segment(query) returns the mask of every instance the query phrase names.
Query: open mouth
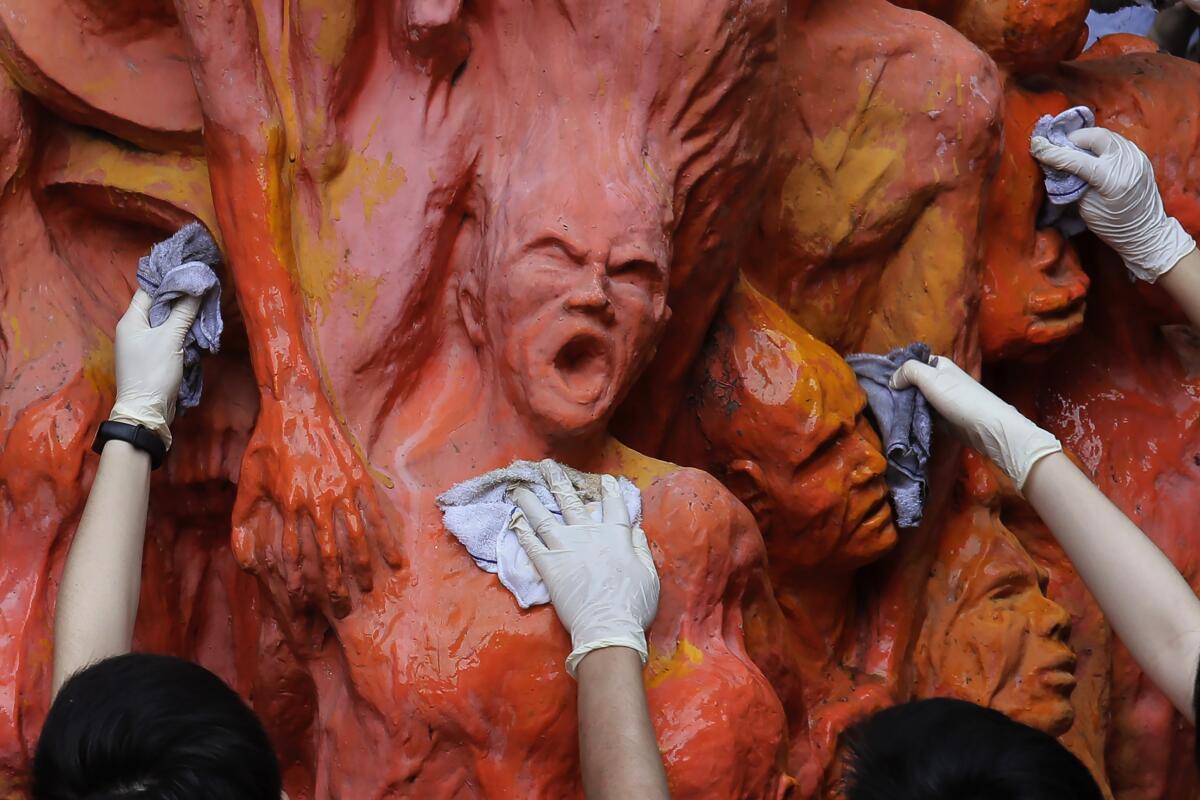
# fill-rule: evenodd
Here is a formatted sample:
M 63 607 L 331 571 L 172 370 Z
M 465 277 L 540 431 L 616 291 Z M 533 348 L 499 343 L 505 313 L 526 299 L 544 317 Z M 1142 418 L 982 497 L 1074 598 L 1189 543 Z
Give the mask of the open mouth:
M 602 396 L 610 382 L 610 365 L 607 346 L 601 337 L 589 333 L 579 333 L 569 339 L 554 357 L 554 368 L 568 396 L 578 404 L 593 404 Z
M 1056 303 L 1031 303 L 1031 312 L 1034 318 L 1029 327 L 1029 332 L 1032 338 L 1039 342 L 1051 341 L 1068 336 L 1074 333 L 1082 326 L 1086 309 L 1086 295 L 1081 295 L 1062 302 L 1062 298 L 1055 298 Z

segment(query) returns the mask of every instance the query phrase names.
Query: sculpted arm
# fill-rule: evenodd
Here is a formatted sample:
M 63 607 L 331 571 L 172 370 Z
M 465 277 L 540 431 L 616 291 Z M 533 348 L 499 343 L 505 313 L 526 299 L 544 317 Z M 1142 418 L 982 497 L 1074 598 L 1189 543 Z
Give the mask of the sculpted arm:
M 1194 721 L 1194 686 L 1200 650 L 1200 601 L 1180 573 L 1158 547 L 1065 456 L 1058 441 L 943 357 L 933 366 L 908 361 L 892 380 L 897 387 L 916 385 L 945 419 L 955 426 L 970 446 L 991 458 L 1013 480 L 1056 537 L 1117 633 L 1146 673 L 1171 700 L 1180 713 Z

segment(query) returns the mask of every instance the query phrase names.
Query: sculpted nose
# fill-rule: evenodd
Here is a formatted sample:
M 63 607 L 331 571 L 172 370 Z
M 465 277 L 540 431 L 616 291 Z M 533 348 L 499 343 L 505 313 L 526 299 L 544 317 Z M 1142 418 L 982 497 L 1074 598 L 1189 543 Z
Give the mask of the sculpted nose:
M 608 291 L 610 280 L 602 267 L 589 271 L 586 278 L 581 278 L 580 282 L 572 288 L 565 298 L 565 306 L 568 310 L 596 314 L 606 321 L 613 319 L 614 312 Z

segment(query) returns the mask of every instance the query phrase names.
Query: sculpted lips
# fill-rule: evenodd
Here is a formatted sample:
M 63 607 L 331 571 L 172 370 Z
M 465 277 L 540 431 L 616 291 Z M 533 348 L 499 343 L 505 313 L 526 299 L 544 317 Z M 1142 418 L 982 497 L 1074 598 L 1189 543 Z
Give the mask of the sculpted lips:
M 1064 656 L 1045 667 L 1041 671 L 1041 678 L 1046 685 L 1053 690 L 1065 696 L 1070 695 L 1077 682 L 1074 673 L 1076 665 L 1076 659 L 1073 653 L 1068 652 Z
M 555 371 L 567 394 L 572 400 L 582 405 L 594 404 L 609 386 L 611 373 L 611 360 L 608 345 L 602 336 L 587 331 L 581 331 L 572 336 L 560 349 L 553 360 Z

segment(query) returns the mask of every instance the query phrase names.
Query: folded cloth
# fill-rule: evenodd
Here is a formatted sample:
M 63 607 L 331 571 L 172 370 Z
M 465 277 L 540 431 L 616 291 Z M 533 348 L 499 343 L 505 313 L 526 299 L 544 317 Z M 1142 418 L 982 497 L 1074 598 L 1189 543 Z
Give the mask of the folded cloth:
M 1082 152 L 1090 152 L 1072 142 L 1068 135 L 1081 129 L 1095 126 L 1095 116 L 1091 109 L 1085 106 L 1077 106 L 1055 116 L 1047 115 L 1040 118 L 1034 127 L 1033 136 L 1046 138 L 1053 144 Z M 1078 201 L 1087 190 L 1088 185 L 1085 180 L 1068 172 L 1052 168 L 1042 164 L 1049 203 L 1056 205 L 1065 205 Z
M 517 507 L 511 491 L 521 486 L 531 490 L 557 519 L 562 519 L 557 503 L 550 490 L 547 467 L 556 462 L 544 460 L 540 462 L 519 461 L 455 485 L 437 498 L 445 526 L 467 550 L 479 568 L 498 576 L 501 583 L 513 594 L 521 608 L 550 603 L 550 597 L 541 578 L 519 542 L 510 522 Z M 601 481 L 599 475 L 585 473 L 563 466 L 563 470 L 593 517 L 600 522 Z M 617 477 L 618 483 L 631 520 L 636 526 L 641 518 L 641 493 L 628 479 Z
M 886 478 L 895 509 L 898 525 L 905 528 L 916 527 L 921 522 L 927 489 L 927 466 L 930 452 L 932 424 L 930 407 L 926 399 L 915 386 L 900 390 L 891 389 L 890 380 L 897 369 L 908 360 L 917 359 L 925 363 L 933 363 L 929 346 L 923 343 L 914 343 L 885 355 L 857 354 L 846 357 L 867 397 L 869 406 L 881 435 L 888 464 Z
M 220 284 L 213 268 L 222 261 L 220 252 L 207 230 L 198 221 L 186 225 L 168 239 L 153 245 L 150 255 L 140 258 L 137 277 L 140 288 L 151 296 L 152 304 L 149 313 L 150 326 L 156 327 L 166 320 L 175 301 L 185 295 L 202 298 L 198 314 L 184 341 L 184 372 L 177 403 L 182 409 L 198 406 L 203 387 L 200 359 L 202 350 L 214 353 L 218 352 L 223 323 L 220 308 Z

